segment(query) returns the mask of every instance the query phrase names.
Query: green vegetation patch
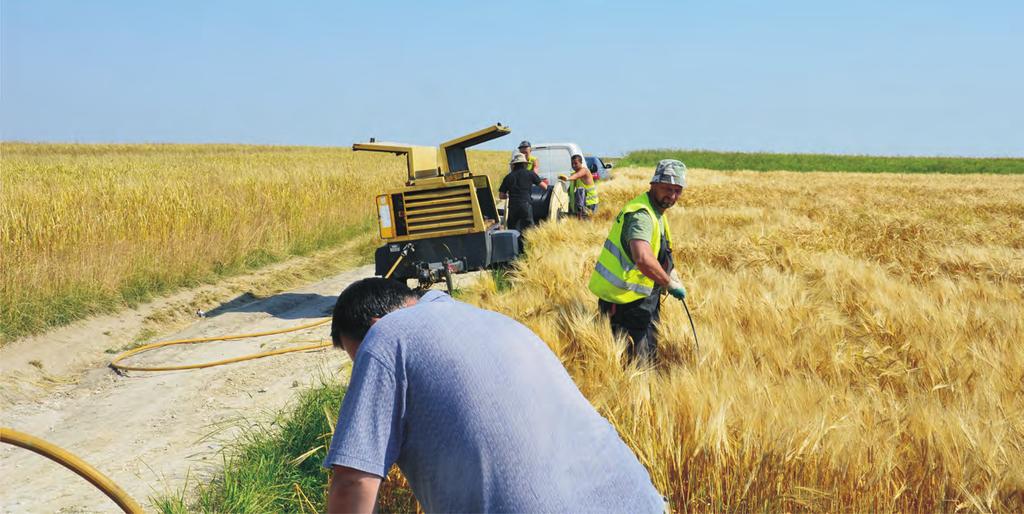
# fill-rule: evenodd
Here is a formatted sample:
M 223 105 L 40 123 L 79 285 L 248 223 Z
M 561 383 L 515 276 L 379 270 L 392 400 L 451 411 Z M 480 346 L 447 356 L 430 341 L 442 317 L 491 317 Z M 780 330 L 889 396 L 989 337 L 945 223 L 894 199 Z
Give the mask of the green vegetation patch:
M 235 443 L 224 450 L 223 472 L 209 483 L 196 484 L 191 491 L 181 491 L 176 494 L 150 498 L 153 505 L 165 513 L 212 512 L 253 513 L 282 512 L 326 512 L 326 488 L 329 474 L 321 465 L 328 449 L 337 414 L 346 388 L 336 381 L 321 379 L 319 384 L 303 392 L 292 409 L 280 414 L 273 422 L 245 429 Z M 379 512 L 409 512 L 415 510 L 415 498 L 395 470 L 382 487 L 379 499 Z
M 882 173 L 1013 174 L 1024 174 L 1024 158 L 910 157 L 847 155 L 719 152 L 696 150 L 650 149 L 630 152 L 617 164 L 624 166 L 655 166 L 661 159 L 677 159 L 683 161 L 688 167 L 721 170 L 786 171 L 821 171 Z

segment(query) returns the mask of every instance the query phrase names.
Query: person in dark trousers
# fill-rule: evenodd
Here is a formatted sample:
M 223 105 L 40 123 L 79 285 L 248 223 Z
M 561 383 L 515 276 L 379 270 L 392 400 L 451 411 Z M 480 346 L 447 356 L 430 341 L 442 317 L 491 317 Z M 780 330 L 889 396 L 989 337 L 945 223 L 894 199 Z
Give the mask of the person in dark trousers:
M 592 407 L 544 341 L 522 324 L 506 316 L 459 302 L 439 291 L 429 291 L 421 298 L 400 282 L 373 277 L 354 282 L 340 294 L 334 310 L 331 333 L 334 345 L 343 348 L 355 362 L 324 466 L 332 471 L 328 492 L 328 512 L 373 512 L 380 483 L 393 464 L 398 464 L 425 512 L 571 512 L 666 513 L 665 501 L 653 485 L 649 474 L 611 424 Z
M 529 170 L 529 162 L 524 154 L 516 153 L 513 157 L 511 163 L 512 171 L 503 179 L 499 189 L 499 199 L 507 199 L 506 209 L 508 214 L 506 224 L 507 228 L 517 230 L 521 233 L 527 228 L 533 225 L 533 214 L 530 199 L 530 193 L 533 185 L 538 185 L 543 189 L 547 189 L 547 181 L 542 179 L 533 171 Z
M 598 305 L 601 313 L 609 316 L 612 329 L 617 336 L 628 336 L 629 344 L 627 351 L 631 360 L 641 358 L 654 365 L 657 359 L 657 324 L 660 318 L 660 296 L 664 290 L 681 301 L 686 295 L 685 287 L 672 275 L 674 265 L 671 253 L 671 234 L 664 213 L 675 204 L 685 188 L 686 166 L 678 160 L 667 159 L 660 161 L 651 180 L 649 190 L 630 200 L 617 216 L 590 278 L 589 289 L 599 298 Z

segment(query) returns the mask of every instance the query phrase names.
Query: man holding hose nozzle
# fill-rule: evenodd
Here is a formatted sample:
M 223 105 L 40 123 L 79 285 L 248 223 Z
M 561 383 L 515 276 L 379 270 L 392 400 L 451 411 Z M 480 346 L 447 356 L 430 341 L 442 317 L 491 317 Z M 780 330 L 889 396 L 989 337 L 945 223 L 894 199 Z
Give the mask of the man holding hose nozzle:
M 680 160 L 667 159 L 660 161 L 650 182 L 649 190 L 630 200 L 618 215 L 600 254 L 588 287 L 599 299 L 598 303 L 601 313 L 609 316 L 613 332 L 618 336 L 629 336 L 628 354 L 631 360 L 639 358 L 654 364 L 657 358 L 656 324 L 660 316 L 660 295 L 663 290 L 681 301 L 686 295 L 685 287 L 672 275 L 674 265 L 671 254 L 671 233 L 663 212 L 675 205 L 685 186 L 686 167 Z

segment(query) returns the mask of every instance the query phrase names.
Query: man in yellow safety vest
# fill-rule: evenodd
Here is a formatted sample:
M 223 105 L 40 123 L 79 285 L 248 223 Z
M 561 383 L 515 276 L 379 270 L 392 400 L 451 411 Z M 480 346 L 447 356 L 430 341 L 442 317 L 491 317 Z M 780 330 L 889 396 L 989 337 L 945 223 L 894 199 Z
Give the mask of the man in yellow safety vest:
M 656 324 L 659 320 L 660 295 L 663 290 L 682 301 L 687 291 L 672 274 L 674 265 L 671 254 L 671 233 L 663 212 L 675 205 L 686 184 L 686 167 L 680 160 L 668 159 L 660 161 L 650 182 L 650 189 L 630 200 L 617 216 L 590 278 L 589 288 L 599 299 L 598 303 L 601 313 L 610 316 L 611 327 L 617 336 L 629 335 L 628 353 L 631 359 L 642 358 L 653 364 L 657 357 Z
M 596 212 L 599 202 L 596 182 L 594 176 L 584 163 L 584 157 L 579 154 L 573 154 L 571 158 L 572 174 L 568 176 L 560 174 L 559 179 L 568 182 L 569 212 L 577 217 L 584 218 L 590 217 Z
M 523 154 L 526 158 L 528 163 L 527 169 L 539 175 L 539 163 L 537 157 L 532 155 L 532 146 L 529 141 L 523 140 L 518 147 L 518 152 Z

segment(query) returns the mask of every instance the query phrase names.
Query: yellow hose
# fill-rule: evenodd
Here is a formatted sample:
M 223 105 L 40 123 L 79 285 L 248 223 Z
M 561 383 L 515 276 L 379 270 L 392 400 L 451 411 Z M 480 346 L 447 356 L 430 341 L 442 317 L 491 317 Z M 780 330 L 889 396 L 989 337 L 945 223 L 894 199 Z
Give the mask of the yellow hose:
M 385 278 L 390 278 L 390 277 L 397 268 L 400 263 L 401 263 L 405 256 L 405 255 L 406 254 L 402 253 L 392 266 L 384 277 Z
M 27 434 L 8 428 L 0 428 L 0 442 L 9 444 L 29 450 L 48 458 L 64 466 L 88 481 L 103 492 L 121 508 L 124 512 L 132 514 L 142 513 L 143 509 L 129 495 L 106 476 L 84 461 L 63 449 L 47 442 Z
M 233 335 L 165 341 L 147 344 L 118 354 L 109 364 L 112 368 L 123 371 L 172 371 L 205 368 L 288 353 L 315 350 L 332 346 L 331 342 L 324 342 L 296 347 L 286 348 L 263 352 L 198 364 L 194 364 L 152 367 L 133 366 L 118 364 L 123 360 L 138 354 L 159 348 L 168 346 L 232 340 L 260 337 L 297 331 L 322 325 L 330 321 L 329 317 L 306 324 L 288 328 L 248 334 Z
M 217 366 L 289 353 L 315 350 L 332 346 L 332 342 L 324 342 L 296 347 L 279 349 L 209 362 L 197 364 L 152 367 L 132 366 L 119 364 L 123 360 L 135 355 L 159 348 L 168 346 L 232 340 L 267 336 L 293 332 L 322 325 L 328 322 L 332 319 L 328 317 L 310 323 L 293 327 L 262 332 L 246 334 L 174 340 L 147 344 L 118 354 L 108 365 L 118 371 L 147 371 L 151 372 L 199 369 Z M 404 251 L 383 278 L 389 278 L 405 257 Z

